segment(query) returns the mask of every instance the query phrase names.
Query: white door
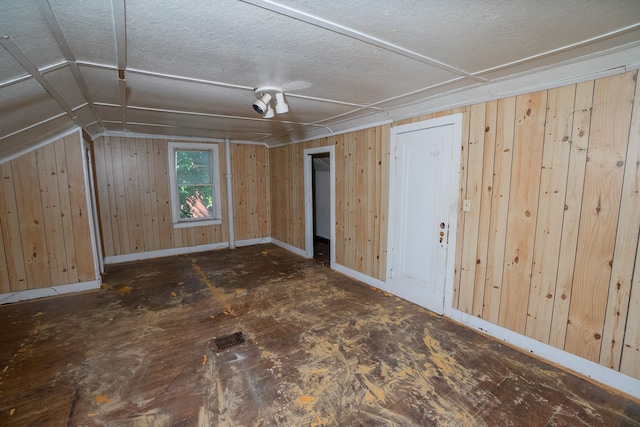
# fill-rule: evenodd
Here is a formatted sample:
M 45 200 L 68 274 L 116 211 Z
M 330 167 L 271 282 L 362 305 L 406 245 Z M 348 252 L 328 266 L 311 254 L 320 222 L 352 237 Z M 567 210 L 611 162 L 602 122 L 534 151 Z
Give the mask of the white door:
M 388 271 L 389 288 L 392 293 L 442 315 L 445 305 L 445 291 L 453 276 L 453 258 L 455 253 L 450 226 L 455 225 L 457 209 L 457 191 L 459 170 L 461 114 L 443 118 L 392 128 L 392 152 L 390 188 L 389 266 Z

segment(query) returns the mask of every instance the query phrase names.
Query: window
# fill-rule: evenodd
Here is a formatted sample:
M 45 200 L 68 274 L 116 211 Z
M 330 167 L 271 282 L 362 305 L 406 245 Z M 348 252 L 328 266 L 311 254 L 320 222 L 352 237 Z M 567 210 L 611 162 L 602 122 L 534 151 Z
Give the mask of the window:
M 218 144 L 190 143 L 182 143 L 170 142 L 168 147 L 171 194 L 172 216 L 174 228 L 216 224 L 221 224 L 218 148 Z

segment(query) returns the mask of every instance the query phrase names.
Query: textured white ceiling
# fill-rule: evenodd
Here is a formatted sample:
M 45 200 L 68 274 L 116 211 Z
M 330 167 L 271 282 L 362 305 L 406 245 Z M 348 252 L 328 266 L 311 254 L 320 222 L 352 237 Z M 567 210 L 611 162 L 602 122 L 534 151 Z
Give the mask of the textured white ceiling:
M 209 138 L 227 138 L 281 144 L 478 101 L 551 86 L 640 66 L 640 0 L 448 0 L 328 0 L 320 2 L 297 0 L 221 0 L 213 2 L 198 0 L 2 0 L 0 19 L 0 159 L 42 139 L 80 125 L 93 137 L 109 132 Z M 284 88 L 291 112 L 265 120 L 253 111 L 254 87 L 275 86 Z M 125 80 L 119 81 L 118 67 L 124 72 Z

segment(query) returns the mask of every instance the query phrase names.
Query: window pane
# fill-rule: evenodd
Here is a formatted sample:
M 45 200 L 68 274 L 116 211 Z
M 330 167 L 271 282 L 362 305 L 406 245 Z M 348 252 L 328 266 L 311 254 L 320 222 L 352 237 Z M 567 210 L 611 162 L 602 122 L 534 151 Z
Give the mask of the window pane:
M 210 151 L 178 151 L 176 153 L 176 164 L 177 184 L 211 184 L 210 163 Z
M 213 204 L 213 187 L 210 185 L 200 185 L 196 186 L 178 186 L 180 215 L 180 219 L 192 219 L 213 218 L 215 210 Z

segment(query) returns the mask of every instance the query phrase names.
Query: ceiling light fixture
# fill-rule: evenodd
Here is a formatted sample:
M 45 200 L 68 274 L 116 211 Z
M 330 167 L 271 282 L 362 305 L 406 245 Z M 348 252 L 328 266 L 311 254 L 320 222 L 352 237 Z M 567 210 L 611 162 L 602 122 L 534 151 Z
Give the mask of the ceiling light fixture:
M 269 103 L 267 106 L 267 107 L 266 111 L 262 117 L 266 119 L 274 117 L 275 114 L 273 109 Z
M 274 117 L 275 113 L 282 114 L 289 112 L 289 107 L 285 100 L 282 89 L 275 87 L 260 87 L 254 90 L 257 98 L 258 98 L 253 104 L 253 109 L 259 114 L 263 115 L 263 118 L 270 118 Z M 276 101 L 275 110 L 271 105 L 271 101 L 275 97 Z
M 270 106 L 270 102 L 272 97 L 269 93 L 265 93 L 262 97 L 253 103 L 253 107 L 256 112 L 263 115 L 265 114 Z
M 284 101 L 284 96 L 283 92 L 276 92 L 275 96 L 276 100 L 276 105 L 275 107 L 276 113 L 281 114 L 287 113 L 289 111 L 289 107 L 285 100 Z

